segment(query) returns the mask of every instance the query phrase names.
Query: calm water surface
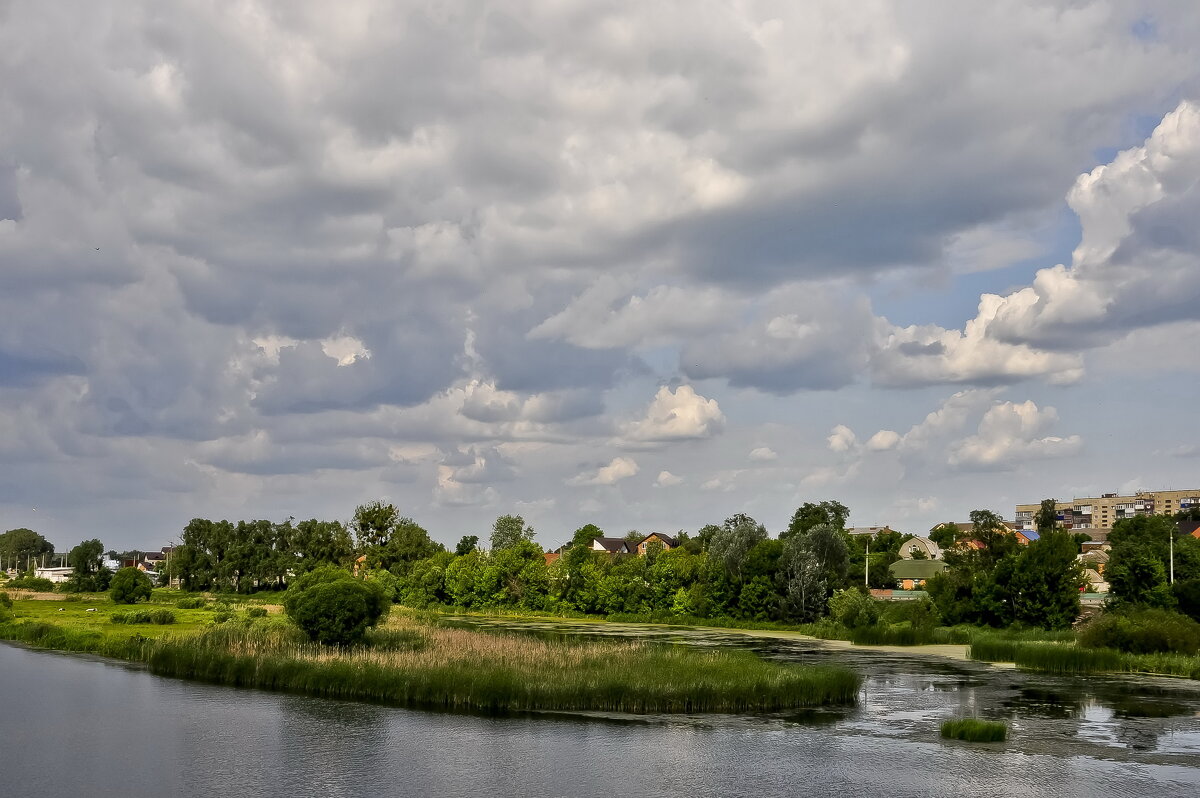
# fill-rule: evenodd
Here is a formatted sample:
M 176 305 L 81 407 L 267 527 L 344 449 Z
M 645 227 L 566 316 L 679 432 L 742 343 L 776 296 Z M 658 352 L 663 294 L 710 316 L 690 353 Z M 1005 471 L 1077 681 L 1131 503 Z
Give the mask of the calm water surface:
M 711 632 L 608 628 L 608 633 L 648 635 L 690 644 L 751 646 L 764 655 L 793 661 L 844 661 L 867 675 L 857 708 L 770 717 L 619 718 L 539 717 L 500 718 L 440 714 L 198 684 L 162 678 L 122 664 L 0 645 L 0 795 L 22 796 L 336 796 L 513 795 L 582 796 L 911 796 L 1200 796 L 1200 692 L 1193 683 L 1162 679 L 1060 679 L 924 657 L 836 651 L 805 641 L 765 641 Z M 942 719 L 964 714 L 1007 719 L 1012 739 L 1002 744 L 974 745 L 942 741 L 937 734 Z M 534 633 L 562 634 L 562 626 L 533 626 Z M 593 635 L 595 626 L 568 632 Z

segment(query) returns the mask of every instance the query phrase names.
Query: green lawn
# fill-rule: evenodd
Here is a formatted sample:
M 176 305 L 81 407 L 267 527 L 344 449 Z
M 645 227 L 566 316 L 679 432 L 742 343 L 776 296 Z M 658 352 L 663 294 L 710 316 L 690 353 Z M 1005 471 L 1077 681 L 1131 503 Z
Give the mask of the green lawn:
M 174 634 L 194 632 L 213 622 L 215 614 L 211 603 L 207 608 L 186 610 L 176 608 L 173 603 L 162 603 L 127 605 L 115 605 L 103 594 L 83 594 L 81 601 L 45 600 L 13 600 L 14 620 L 50 623 L 74 631 L 99 633 L 106 637 L 123 638 L 135 634 L 150 638 L 160 637 L 165 634 Z M 146 624 L 115 624 L 110 617 L 115 613 L 148 608 L 156 609 L 169 608 L 175 615 L 178 622 L 168 625 Z

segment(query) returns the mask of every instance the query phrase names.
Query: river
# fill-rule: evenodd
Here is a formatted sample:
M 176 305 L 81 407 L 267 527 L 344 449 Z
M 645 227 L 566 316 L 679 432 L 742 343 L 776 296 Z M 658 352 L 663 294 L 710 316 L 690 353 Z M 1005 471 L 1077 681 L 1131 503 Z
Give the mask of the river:
M 858 798 L 909 796 L 1096 796 L 1100 798 L 1200 795 L 1200 687 L 1187 681 L 1145 678 L 1062 679 L 928 657 L 834 650 L 809 641 L 757 640 L 715 632 L 613 630 L 609 633 L 644 634 L 700 645 L 747 645 L 767 656 L 790 660 L 847 662 L 867 676 L 856 708 L 768 717 L 496 717 L 431 713 L 162 679 L 126 664 L 0 645 L 0 794 L 23 798 L 70 796 L 438 796 L 851 796 Z M 960 715 L 1003 718 L 1011 724 L 1009 742 L 983 745 L 942 741 L 937 734 L 941 719 Z

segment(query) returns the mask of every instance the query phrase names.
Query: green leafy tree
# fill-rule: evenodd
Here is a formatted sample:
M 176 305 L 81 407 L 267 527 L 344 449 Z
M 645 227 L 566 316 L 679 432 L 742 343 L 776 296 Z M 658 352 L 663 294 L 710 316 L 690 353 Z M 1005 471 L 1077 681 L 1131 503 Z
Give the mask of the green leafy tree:
M 997 514 L 989 510 L 975 510 L 970 513 L 973 537 L 984 546 L 979 556 L 984 562 L 984 566 L 989 570 L 1006 557 L 1017 553 L 1020 544 L 1012 532 Z
M 707 551 L 713 538 L 721 533 L 722 527 L 718 525 L 708 524 L 699 529 L 695 539 L 699 546 L 701 551 Z
M 1076 558 L 1075 543 L 1066 532 L 1050 527 L 1039 538 L 1026 546 L 1017 559 L 1012 582 L 1014 618 L 1017 622 L 1049 629 L 1067 629 L 1074 623 L 1080 612 L 1080 589 L 1084 583 L 1083 567 Z
M 828 500 L 816 503 L 806 502 L 795 511 L 786 531 L 780 534 L 780 539 L 785 539 L 798 535 L 804 534 L 814 527 L 820 525 L 827 525 L 844 532 L 846 522 L 850 513 L 849 509 L 843 504 L 835 500 Z
M 15 567 L 21 570 L 29 570 L 44 555 L 53 554 L 54 548 L 52 544 L 41 535 L 27 528 L 15 528 L 0 534 L 0 558 L 6 567 Z
M 594 524 L 588 523 L 578 529 L 573 533 L 570 546 L 582 546 L 586 548 L 590 548 L 595 538 L 604 536 L 604 531 Z
M 942 549 L 952 549 L 958 544 L 961 538 L 961 534 L 957 524 L 950 522 L 943 522 L 932 528 L 928 537 Z
M 852 588 L 834 591 L 828 600 L 829 615 L 835 620 L 848 628 L 855 628 L 874 625 L 879 619 L 881 614 L 879 603 L 861 590 Z
M 472 551 L 478 549 L 479 537 L 475 535 L 464 535 L 456 545 L 454 554 L 457 556 L 463 556 Z
M 381 585 L 376 582 L 357 578 L 342 569 L 325 565 L 298 578 L 289 588 L 284 599 L 284 611 L 310 639 L 321 644 L 345 646 L 362 642 L 368 629 L 377 624 L 385 616 L 390 604 Z
M 1040 535 L 1046 535 L 1054 531 L 1059 528 L 1057 516 L 1057 500 L 1052 498 L 1042 500 L 1039 508 L 1034 517 L 1034 522 L 1035 528 Z
M 744 513 L 739 513 L 728 518 L 710 540 L 708 546 L 709 553 L 715 562 L 720 563 L 734 580 L 740 582 L 743 564 L 748 553 L 758 542 L 767 539 L 767 532 L 765 527 Z
M 109 591 L 112 602 L 119 604 L 133 604 L 140 600 L 148 600 L 152 592 L 152 587 L 149 577 L 142 571 L 134 567 L 128 567 L 118 570 L 112 579 Z
M 314 518 L 297 522 L 290 540 L 291 568 L 295 573 L 302 574 L 324 565 L 345 566 L 352 560 L 354 547 L 350 532 L 343 523 L 336 521 L 322 521 Z
M 505 515 L 497 518 L 493 525 L 493 529 L 491 537 L 491 549 L 495 551 L 513 547 L 523 542 L 533 541 L 534 535 L 534 529 L 526 524 L 523 518 L 519 515 Z
M 364 553 L 385 546 L 390 540 L 393 530 L 400 519 L 400 513 L 394 505 L 377 500 L 357 506 L 350 525 L 355 535 L 359 549 Z

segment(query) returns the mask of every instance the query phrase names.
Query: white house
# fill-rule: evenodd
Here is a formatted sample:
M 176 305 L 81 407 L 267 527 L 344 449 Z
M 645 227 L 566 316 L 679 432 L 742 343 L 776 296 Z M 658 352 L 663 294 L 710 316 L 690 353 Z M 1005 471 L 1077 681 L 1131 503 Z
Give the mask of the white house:
M 66 583 L 74 571 L 72 567 L 49 567 L 47 568 L 35 568 L 35 577 L 48 579 L 54 583 Z

